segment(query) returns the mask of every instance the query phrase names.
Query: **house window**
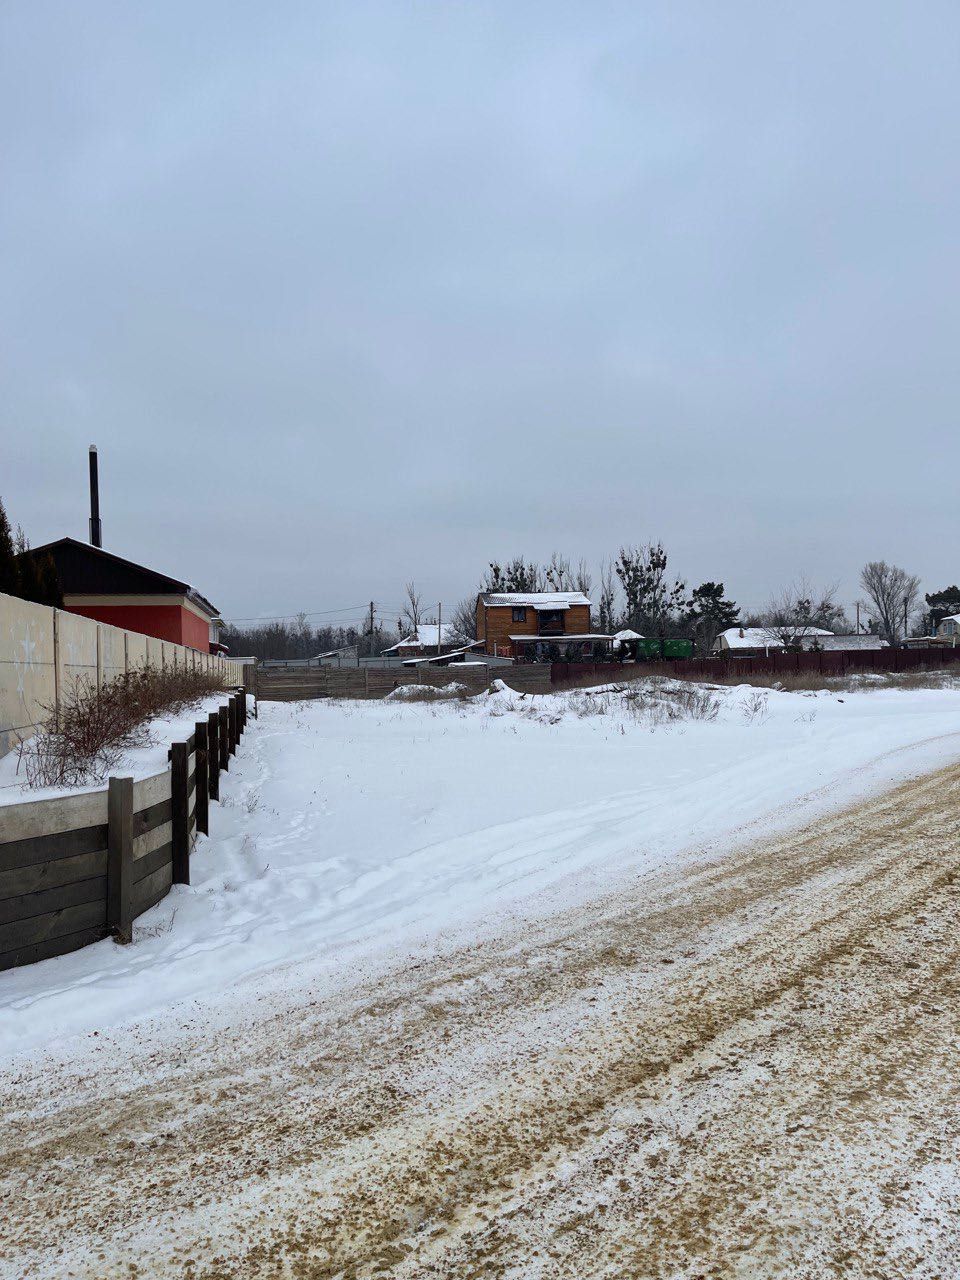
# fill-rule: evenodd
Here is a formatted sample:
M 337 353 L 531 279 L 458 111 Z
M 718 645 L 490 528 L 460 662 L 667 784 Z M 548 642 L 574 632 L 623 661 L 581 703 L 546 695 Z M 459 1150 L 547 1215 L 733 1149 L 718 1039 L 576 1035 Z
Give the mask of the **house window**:
M 514 607 L 512 610 L 512 621 L 515 623 L 525 623 L 526 621 L 527 612 L 526 607 Z
M 540 610 L 539 615 L 539 628 L 540 634 L 564 634 L 564 613 L 560 610 Z

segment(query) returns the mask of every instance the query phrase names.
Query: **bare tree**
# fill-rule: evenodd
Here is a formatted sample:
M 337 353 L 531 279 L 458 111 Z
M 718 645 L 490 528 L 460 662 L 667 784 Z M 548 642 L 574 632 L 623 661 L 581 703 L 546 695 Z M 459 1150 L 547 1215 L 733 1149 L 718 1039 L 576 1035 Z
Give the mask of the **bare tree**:
M 572 574 L 570 562 L 567 558 L 554 551 L 551 555 L 550 560 L 544 568 L 544 577 L 553 591 L 563 591 L 569 587 Z
M 588 596 L 590 595 L 593 579 L 584 559 L 580 558 L 573 579 L 573 584 L 575 589 Z
M 685 583 L 679 579 L 670 582 L 667 577 L 668 555 L 661 543 L 651 543 L 641 548 L 621 547 L 614 567 L 626 597 L 625 620 L 627 626 L 657 636 L 662 640 L 671 628 L 683 604 L 685 593 Z
M 600 568 L 600 584 L 597 619 L 600 632 L 604 634 L 611 634 L 615 625 L 615 612 L 616 588 L 613 563 L 609 561 L 602 561 Z
M 849 625 L 836 599 L 837 585 L 833 584 L 822 588 L 814 588 L 802 574 L 797 582 L 772 598 L 761 615 L 761 625 L 768 635 L 771 644 L 792 648 L 802 647 L 804 641 L 822 630 L 835 632 L 849 629 Z
M 491 562 L 480 584 L 480 591 L 504 593 L 539 592 L 545 590 L 546 582 L 543 569 L 535 562 L 526 563 L 522 555 L 502 566 L 499 562 Z
M 861 573 L 860 584 L 868 599 L 866 607 L 868 614 L 876 624 L 880 634 L 892 645 L 908 633 L 910 617 L 916 610 L 920 588 L 919 578 L 894 565 L 879 561 L 866 564 Z
M 476 598 L 472 596 L 463 599 L 455 606 L 450 621 L 457 635 L 468 641 L 476 640 Z
M 415 635 L 424 619 L 421 596 L 416 589 L 415 584 L 412 580 L 405 585 L 405 590 L 407 602 L 403 608 L 401 620 L 410 627 L 410 634 Z

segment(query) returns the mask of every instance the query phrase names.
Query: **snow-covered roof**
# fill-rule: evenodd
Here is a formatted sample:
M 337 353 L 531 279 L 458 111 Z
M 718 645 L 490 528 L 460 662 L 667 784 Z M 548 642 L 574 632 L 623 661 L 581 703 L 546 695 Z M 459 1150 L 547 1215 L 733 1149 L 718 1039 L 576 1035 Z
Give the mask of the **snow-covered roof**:
M 945 622 L 953 622 L 960 623 L 960 613 L 955 615 L 948 615 L 941 619 L 939 626 L 940 625 Z
M 489 592 L 480 594 L 480 600 L 486 605 L 494 607 L 500 606 L 513 607 L 530 607 L 536 610 L 568 609 L 572 605 L 590 605 L 589 597 L 581 591 L 573 592 L 536 592 L 502 593 Z
M 815 639 L 819 647 L 828 652 L 835 651 L 864 651 L 877 650 L 888 647 L 888 642 L 880 636 L 868 633 L 857 634 L 838 635 L 829 634 L 825 636 L 816 635 Z M 811 648 L 815 638 L 809 634 L 801 638 L 801 644 L 806 649 Z
M 435 623 L 428 623 L 419 625 L 416 632 L 406 637 L 395 645 L 382 652 L 387 653 L 409 649 L 435 647 L 439 644 L 455 644 L 462 643 L 463 638 L 452 624 L 443 623 L 441 628 Z
M 717 638 L 717 646 L 723 641 L 729 649 L 762 648 L 773 648 L 782 647 L 781 632 L 775 627 L 732 627 L 722 632 Z M 798 641 L 814 636 L 831 636 L 835 633 L 828 630 L 814 627 L 807 627 L 802 629 L 797 629 L 796 636 Z
M 639 640 L 644 638 L 641 634 L 631 629 L 627 628 L 616 633 L 613 638 L 617 641 L 623 642 L 628 641 Z

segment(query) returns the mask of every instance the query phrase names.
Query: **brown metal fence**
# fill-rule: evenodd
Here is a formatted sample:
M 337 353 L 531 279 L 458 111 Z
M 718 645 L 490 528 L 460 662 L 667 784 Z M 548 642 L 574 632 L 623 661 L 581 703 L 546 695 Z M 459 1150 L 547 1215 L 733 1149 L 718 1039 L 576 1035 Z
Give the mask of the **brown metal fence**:
M 889 648 L 878 650 L 787 653 L 758 657 L 718 657 L 632 664 L 600 663 L 553 663 L 550 674 L 552 685 L 593 682 L 598 684 L 648 675 L 667 675 L 682 679 L 725 680 L 731 677 L 748 680 L 753 675 L 787 676 L 808 673 L 837 677 L 857 673 L 894 673 L 925 669 L 940 669 L 960 662 L 960 648 L 931 647 L 922 649 Z

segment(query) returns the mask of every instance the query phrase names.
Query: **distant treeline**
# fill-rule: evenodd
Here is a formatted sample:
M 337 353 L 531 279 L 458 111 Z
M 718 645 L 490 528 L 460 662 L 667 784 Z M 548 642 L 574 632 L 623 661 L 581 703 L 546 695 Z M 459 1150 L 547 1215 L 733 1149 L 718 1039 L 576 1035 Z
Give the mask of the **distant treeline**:
M 397 641 L 399 637 L 390 629 L 377 627 L 371 635 L 354 627 L 315 627 L 302 615 L 292 620 L 271 621 L 250 627 L 227 626 L 220 637 L 232 656 L 253 656 L 259 659 L 282 659 L 309 658 L 332 650 L 356 647 L 360 656 L 374 656 Z

